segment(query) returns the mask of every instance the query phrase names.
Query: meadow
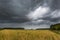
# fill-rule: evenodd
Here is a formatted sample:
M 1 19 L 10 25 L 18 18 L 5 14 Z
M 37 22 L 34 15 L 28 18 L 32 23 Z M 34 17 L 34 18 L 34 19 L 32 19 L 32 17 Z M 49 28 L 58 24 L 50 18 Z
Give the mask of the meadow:
M 3 29 L 5 30 L 0 30 L 0 40 L 60 40 L 60 34 L 58 34 L 49 30 L 15 30 L 11 29 L 13 30 L 7 29 Z

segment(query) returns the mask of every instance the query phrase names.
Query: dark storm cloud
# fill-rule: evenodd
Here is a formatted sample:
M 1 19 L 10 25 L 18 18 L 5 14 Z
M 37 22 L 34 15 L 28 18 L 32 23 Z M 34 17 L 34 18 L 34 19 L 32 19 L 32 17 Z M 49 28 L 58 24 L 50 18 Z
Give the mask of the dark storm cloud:
M 0 0 L 0 22 L 6 22 L 4 21 L 9 22 L 13 22 L 11 23 L 16 22 L 18 23 L 19 22 L 25 22 L 29 20 L 24 16 L 29 12 L 29 8 L 31 7 L 31 0 Z
M 0 22 L 2 21 L 2 22 L 5 22 L 4 20 L 8 20 L 6 22 L 12 22 L 13 23 L 13 22 L 17 22 L 18 23 L 18 22 L 22 22 L 23 23 L 23 22 L 29 21 L 29 19 L 25 15 L 29 13 L 29 11 L 33 10 L 34 7 L 41 2 L 42 0 L 0 0 L 0 15 L 1 17 L 0 17 L 1 21 Z M 3 21 L 2 20 L 3 20 Z
M 22 26 L 22 25 L 25 26 L 25 25 L 50 25 L 54 23 L 58 23 L 60 21 L 60 16 L 59 15 L 60 15 L 60 0 L 0 0 L 0 23 L 20 23 L 20 24 L 16 24 L 16 25 L 14 24 L 13 25 L 20 27 L 19 26 Z M 36 10 L 37 8 L 40 7 L 40 11 L 36 12 L 37 13 L 39 14 L 40 13 L 40 15 L 37 15 L 37 16 L 43 16 L 42 18 L 41 17 L 35 20 L 30 20 L 29 17 L 26 16 L 27 14 L 30 14 L 30 12 L 36 13 L 32 11 Z M 41 12 L 41 10 L 43 9 L 43 11 L 45 11 L 46 8 L 47 11 L 45 12 L 46 14 L 43 15 L 42 13 L 44 13 L 44 12 Z M 7 24 L 3 24 L 5 27 Z M 47 3 L 48 5 L 44 4 Z M 33 15 L 30 15 L 30 17 Z M 8 24 L 8 27 L 10 24 Z M 44 7 L 42 7 L 43 5 Z M 11 24 L 12 27 L 12 24 Z M 48 12 L 48 11 L 50 11 Z M 36 18 L 36 16 L 35 17 Z M 39 12 L 39 13 L 38 12 Z M 46 13 L 47 12 L 47 13 Z M 42 14 L 42 15 L 41 14 Z M 34 19 L 34 18 L 33 19 Z M 2 25 L 1 26 L 2 26 Z
M 56 9 L 60 9 L 60 0 L 53 0 L 53 4 L 52 2 L 51 7 L 54 11 Z

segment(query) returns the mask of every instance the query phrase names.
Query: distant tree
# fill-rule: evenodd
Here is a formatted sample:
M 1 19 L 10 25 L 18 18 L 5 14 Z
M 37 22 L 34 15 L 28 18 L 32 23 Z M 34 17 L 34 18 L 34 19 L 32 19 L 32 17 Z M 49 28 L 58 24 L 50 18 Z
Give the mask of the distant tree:
M 53 30 L 60 30 L 60 22 L 59 24 L 55 24 L 50 26 L 50 29 Z
M 17 29 L 24 30 L 24 28 L 2 28 L 5 29 Z

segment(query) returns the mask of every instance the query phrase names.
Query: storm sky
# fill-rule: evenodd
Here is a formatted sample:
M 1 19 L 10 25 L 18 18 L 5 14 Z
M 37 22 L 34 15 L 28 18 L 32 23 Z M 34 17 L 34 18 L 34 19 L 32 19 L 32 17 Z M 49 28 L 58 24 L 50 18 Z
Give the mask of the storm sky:
M 28 29 L 33 28 L 49 28 L 51 24 L 53 24 L 60 23 L 60 0 L 0 0 L 0 27 L 3 27 L 1 28 L 5 27 L 9 27 L 16 28 L 14 27 L 18 28 L 23 27 L 27 29 L 30 28 Z

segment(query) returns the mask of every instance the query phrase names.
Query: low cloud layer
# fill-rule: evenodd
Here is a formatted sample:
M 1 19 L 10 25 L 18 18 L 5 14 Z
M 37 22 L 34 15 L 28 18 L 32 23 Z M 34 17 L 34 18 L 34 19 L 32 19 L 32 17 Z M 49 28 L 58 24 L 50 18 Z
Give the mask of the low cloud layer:
M 15 27 L 24 27 L 24 28 L 38 28 L 38 27 L 41 28 L 43 26 L 45 29 L 46 27 L 49 28 L 49 27 L 52 24 L 60 23 L 60 0 L 0 0 L 0 23 L 3 23 L 3 24 L 0 24 L 1 26 L 6 27 L 8 25 L 8 26 L 14 27 L 15 26 Z M 7 24 L 8 23 L 8 24 Z M 10 23 L 10 24 L 9 23 Z M 13 25 L 12 25 L 13 24 Z M 16 24 L 16 25 L 15 25 Z M 45 27 L 44 26 L 45 26 Z

